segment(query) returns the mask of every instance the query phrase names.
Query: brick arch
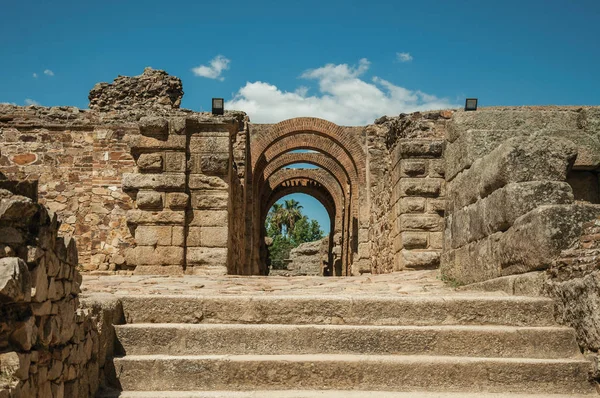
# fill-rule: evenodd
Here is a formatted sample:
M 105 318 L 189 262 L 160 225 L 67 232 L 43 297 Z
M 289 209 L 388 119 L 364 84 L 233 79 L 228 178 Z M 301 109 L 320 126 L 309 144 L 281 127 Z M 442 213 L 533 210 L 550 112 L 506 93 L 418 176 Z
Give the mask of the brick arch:
M 315 182 L 301 183 L 295 180 L 294 180 L 284 182 L 274 190 L 271 193 L 263 208 L 261 219 L 261 222 L 264 223 L 269 210 L 278 200 L 288 195 L 296 193 L 302 193 L 311 196 L 320 202 L 326 210 L 330 219 L 331 232 L 341 230 L 341 226 L 338 226 L 336 220 L 336 211 L 337 211 L 334 200 L 329 192 L 321 185 Z
M 325 275 L 330 275 L 334 272 L 333 259 L 334 236 L 338 234 L 343 235 L 343 231 L 346 221 L 344 217 L 346 200 L 338 181 L 329 171 L 321 169 L 286 169 L 282 168 L 274 172 L 265 183 L 260 193 L 260 216 L 256 231 L 259 235 L 258 243 L 263 247 L 264 243 L 265 230 L 264 226 L 267 214 L 273 204 L 282 197 L 292 193 L 305 193 L 317 199 L 327 210 L 330 220 L 330 228 L 328 254 L 328 265 L 323 271 Z M 256 253 L 259 257 L 259 264 L 266 264 L 265 249 L 259 249 Z
M 254 177 L 260 176 L 268 165 L 270 163 L 278 157 L 294 150 L 313 150 L 328 156 L 336 161 L 347 173 L 353 185 L 366 181 L 366 172 L 365 167 L 359 168 L 351 156 L 342 146 L 326 137 L 307 132 L 298 132 L 297 134 L 284 137 L 271 145 L 261 154 L 260 158 L 254 163 L 253 172 Z
M 366 157 L 362 147 L 355 137 L 345 132 L 343 128 L 333 123 L 322 119 L 301 117 L 285 120 L 274 125 L 260 136 L 251 148 L 252 164 L 252 169 L 255 170 L 257 165 L 270 147 L 277 144 L 281 140 L 287 137 L 308 133 L 313 136 L 318 136 L 323 137 L 336 144 L 345 151 L 352 162 L 356 171 L 360 175 L 363 182 L 365 178 L 364 170 L 366 163 Z M 324 152 L 334 156 L 325 149 Z
M 299 185 L 306 186 L 315 183 L 327 191 L 332 198 L 336 209 L 336 222 L 341 222 L 341 212 L 344 208 L 344 196 L 341 188 L 338 182 L 328 171 L 319 169 L 280 169 L 273 173 L 265 183 L 260 195 L 264 202 L 269 202 L 268 198 L 270 198 L 273 192 L 280 186 L 287 183 L 290 186 Z
M 365 191 L 366 185 L 366 181 L 362 183 L 361 175 L 365 175 L 366 169 L 358 170 L 355 169 L 355 164 L 344 149 L 334 142 L 325 137 L 320 136 L 308 133 L 298 133 L 298 134 L 280 139 L 277 143 L 269 147 L 263 155 L 261 161 L 257 163 L 254 173 L 253 184 L 255 192 L 260 192 L 261 187 L 264 183 L 263 175 L 265 170 L 271 163 L 276 161 L 279 157 L 289 153 L 294 150 L 301 149 L 313 150 L 328 157 L 338 164 L 339 168 L 343 169 L 350 179 L 350 189 L 352 193 L 352 213 L 354 217 L 358 217 L 359 207 L 359 191 Z M 366 197 L 363 193 L 362 197 Z
M 269 163 L 265 168 L 263 172 L 263 179 L 266 180 L 276 171 L 287 166 L 299 163 L 304 163 L 313 165 L 330 172 L 337 180 L 344 191 L 348 191 L 346 187 L 350 185 L 350 179 L 345 169 L 341 167 L 335 159 L 325 154 L 319 153 L 292 153 L 288 152 L 281 155 Z
M 322 177 L 326 175 L 335 182 L 328 185 L 314 176 L 314 183 L 327 186 L 330 196 L 335 200 L 336 214 L 336 228 L 341 228 L 341 232 L 336 239 L 337 244 L 341 249 L 340 255 L 342 267 L 337 275 L 348 275 L 355 255 L 359 234 L 368 222 L 368 198 L 366 170 L 366 154 L 360 141 L 360 136 L 330 122 L 315 118 L 298 118 L 287 120 L 277 124 L 259 128 L 259 133 L 252 135 L 249 151 L 250 159 L 248 166 L 249 202 L 250 215 L 247 226 L 250 236 L 248 272 L 252 274 L 265 273 L 264 263 L 261 263 L 261 252 L 260 248 L 264 247 L 264 227 L 259 221 L 265 213 L 264 207 L 275 190 L 282 191 L 275 177 L 283 173 L 285 165 L 297 162 L 311 163 L 321 167 Z M 299 153 L 289 153 L 298 149 L 313 150 L 319 154 Z M 296 179 L 308 178 L 297 174 Z M 292 181 L 289 172 L 286 180 Z M 304 169 L 303 174 L 311 172 Z

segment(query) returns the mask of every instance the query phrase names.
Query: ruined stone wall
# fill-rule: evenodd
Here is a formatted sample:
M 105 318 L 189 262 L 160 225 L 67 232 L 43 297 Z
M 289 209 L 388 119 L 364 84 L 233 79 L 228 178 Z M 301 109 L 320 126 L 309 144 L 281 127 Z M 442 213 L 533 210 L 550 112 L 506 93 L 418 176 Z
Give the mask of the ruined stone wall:
M 486 108 L 473 112 L 456 112 L 449 126 L 445 154 L 448 195 L 446 210 L 445 249 L 441 269 L 444 277 L 462 284 L 482 281 L 503 276 L 547 269 L 563 250 L 571 246 L 581 235 L 582 225 L 600 213 L 599 204 L 574 199 L 581 196 L 580 190 L 569 184 L 568 177 L 574 171 L 584 170 L 595 174 L 600 167 L 600 131 L 597 108 L 547 108 Z
M 180 80 L 160 71 L 147 69 L 142 76 L 118 77 L 113 84 L 99 83 L 90 94 L 90 112 L 70 107 L 21 107 L 0 105 L 0 140 L 2 147 L 0 158 L 0 171 L 12 179 L 38 180 L 40 202 L 56 213 L 62 222 L 61 231 L 76 236 L 82 270 L 103 272 L 110 271 L 130 272 L 140 265 L 138 272 L 157 272 L 175 268 L 182 273 L 187 264 L 209 268 L 214 264 L 220 273 L 224 272 L 227 261 L 229 181 L 232 170 L 232 140 L 243 128 L 244 114 L 228 112 L 224 117 L 178 109 L 182 94 Z M 236 193 L 243 184 L 237 177 Z
M 329 237 L 317 241 L 304 243 L 295 248 L 290 251 L 289 263 L 287 267 L 290 275 L 311 275 L 315 276 L 322 275 L 324 266 L 328 262 Z
M 0 189 L 0 397 L 94 397 L 97 390 L 104 362 L 99 356 L 100 339 L 96 320 L 89 311 L 80 308 L 78 296 L 82 279 L 77 269 L 78 259 L 75 241 L 59 234 L 60 224 L 56 215 L 30 198 L 16 194 L 5 189 Z M 13 188 L 18 184 L 2 184 L 6 188 Z M 23 193 L 21 189 L 14 190 L 18 193 Z
M 138 130 L 134 123 L 126 121 L 103 120 L 96 114 L 72 108 L 19 107 L 0 105 L 0 139 L 2 146 L 0 157 L 0 171 L 11 179 L 39 180 L 39 202 L 58 215 L 62 222 L 60 231 L 77 237 L 80 264 L 86 271 L 116 269 L 124 265 L 123 249 L 132 244 L 133 239 L 126 224 L 125 213 L 132 205 L 131 198 L 121 190 L 122 173 L 134 171 L 134 162 L 125 136 Z
M 410 269 L 438 268 L 442 249 L 443 223 L 445 188 L 443 154 L 443 139 L 447 123 L 452 114 L 449 110 L 440 112 L 418 113 L 391 118 L 385 117 L 377 120 L 375 124 L 367 128 L 369 135 L 369 155 L 371 210 L 370 235 L 373 273 L 382 273 Z
M 597 310 L 600 306 L 600 217 L 595 220 L 584 223 L 582 233 L 580 237 L 573 246 L 563 251 L 550 268 L 543 276 L 541 286 L 541 293 L 554 299 L 557 304 L 557 316 L 561 323 L 572 327 L 576 330 L 578 342 L 586 355 L 593 359 L 596 379 L 600 379 L 599 353 L 600 349 L 600 314 Z

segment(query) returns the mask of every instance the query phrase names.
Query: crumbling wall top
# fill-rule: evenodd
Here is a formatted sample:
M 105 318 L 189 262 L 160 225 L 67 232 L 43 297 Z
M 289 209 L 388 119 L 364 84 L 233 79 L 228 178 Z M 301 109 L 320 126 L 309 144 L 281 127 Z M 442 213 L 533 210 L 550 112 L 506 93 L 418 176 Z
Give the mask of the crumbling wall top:
M 156 70 L 146 67 L 142 75 L 130 77 L 126 76 L 119 76 L 111 83 L 97 83 L 89 94 L 89 109 L 105 112 L 130 108 L 141 109 L 176 109 L 180 107 L 182 98 L 184 93 L 181 80 L 175 76 L 171 76 L 163 70 Z

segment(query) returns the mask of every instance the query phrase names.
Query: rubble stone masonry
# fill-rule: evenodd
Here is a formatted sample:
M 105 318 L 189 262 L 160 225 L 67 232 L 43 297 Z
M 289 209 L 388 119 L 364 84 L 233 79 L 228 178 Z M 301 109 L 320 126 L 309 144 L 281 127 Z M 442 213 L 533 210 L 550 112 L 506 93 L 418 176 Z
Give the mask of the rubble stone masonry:
M 75 243 L 72 238 L 65 238 L 59 233 L 60 223 L 55 213 L 36 203 L 34 198 L 20 195 L 25 192 L 16 183 L 4 181 L 0 190 L 0 397 L 93 397 L 98 389 L 101 370 L 105 363 L 99 356 L 100 339 L 97 320 L 93 312 L 80 306 L 78 297 L 82 280 L 81 274 L 77 271 L 78 259 Z M 9 188 L 17 194 L 3 188 Z

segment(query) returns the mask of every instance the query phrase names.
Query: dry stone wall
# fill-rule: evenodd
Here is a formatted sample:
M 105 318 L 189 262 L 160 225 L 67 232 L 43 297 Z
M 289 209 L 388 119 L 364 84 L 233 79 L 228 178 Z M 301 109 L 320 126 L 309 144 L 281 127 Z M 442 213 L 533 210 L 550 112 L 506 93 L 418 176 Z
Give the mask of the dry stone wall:
M 0 190 L 0 397 L 93 397 L 98 389 L 100 369 L 105 363 L 99 359 L 99 337 L 97 324 L 89 311 L 80 307 L 78 297 L 82 280 L 81 275 L 77 270 L 78 261 L 76 245 L 73 239 L 59 235 L 60 223 L 55 213 L 36 203 L 35 199 L 16 194 L 6 189 Z M 12 189 L 19 185 L 4 182 L 3 186 L 23 194 L 23 189 Z
M 599 144 L 595 109 L 557 108 L 493 108 L 469 112 L 457 112 L 448 127 L 445 159 L 448 197 L 446 206 L 445 249 L 442 259 L 442 275 L 461 284 L 478 282 L 498 277 L 547 269 L 562 250 L 571 246 L 581 233 L 582 224 L 600 214 L 600 208 L 596 203 L 576 201 L 572 186 L 567 181 L 572 170 L 597 170 L 600 166 L 597 149 Z

